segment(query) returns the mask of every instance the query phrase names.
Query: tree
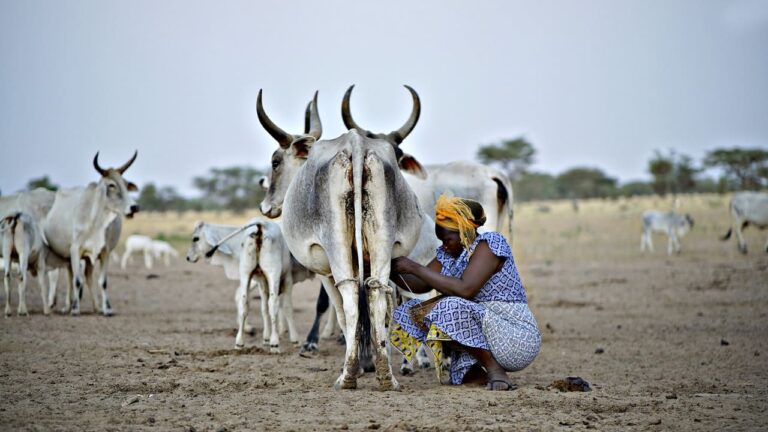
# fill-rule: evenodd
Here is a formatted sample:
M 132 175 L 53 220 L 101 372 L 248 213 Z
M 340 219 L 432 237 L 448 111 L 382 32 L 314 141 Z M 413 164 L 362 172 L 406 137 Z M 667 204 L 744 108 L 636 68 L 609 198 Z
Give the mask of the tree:
M 564 198 L 575 198 L 580 199 L 598 197 L 612 197 L 617 195 L 618 191 L 616 187 L 617 181 L 615 178 L 608 177 L 603 171 L 597 168 L 577 167 L 568 170 L 557 176 L 556 181 L 557 186 L 560 196 Z
M 760 149 L 752 149 L 733 148 L 729 149 L 716 149 L 707 153 L 704 159 L 704 165 L 707 167 L 717 167 L 724 170 L 726 178 L 731 180 L 735 180 L 741 189 L 748 190 L 757 190 L 768 185 L 768 151 Z
M 209 177 L 200 176 L 193 179 L 193 186 L 201 191 L 204 200 L 213 203 L 217 206 L 234 210 L 239 212 L 249 208 L 257 207 L 264 195 L 264 191 L 258 183 L 259 178 L 263 175 L 262 171 L 249 167 L 230 167 L 228 168 L 211 168 Z
M 47 175 L 41 177 L 32 179 L 27 183 L 26 190 L 32 190 L 38 188 L 44 188 L 52 191 L 56 191 L 59 187 L 51 181 Z
M 508 176 L 513 181 L 520 177 L 534 161 L 535 150 L 532 145 L 522 136 L 517 138 L 503 141 L 498 144 L 491 144 L 482 146 L 478 149 L 477 156 L 481 163 L 490 164 L 497 164 Z
M 634 181 L 623 184 L 619 189 L 622 196 L 629 197 L 647 195 L 651 195 L 654 193 L 654 189 L 652 183 L 639 181 Z
M 513 185 L 514 195 L 516 201 L 545 200 L 558 198 L 558 191 L 555 178 L 551 174 L 530 172 L 523 174 Z
M 167 186 L 159 189 L 152 183 L 147 183 L 142 187 L 137 203 L 143 211 L 166 211 L 170 210 L 175 211 L 182 212 L 188 209 L 189 205 L 186 199 L 179 195 L 173 187 Z
M 652 187 L 655 193 L 663 196 L 672 191 L 672 175 L 674 168 L 674 162 L 672 157 L 665 157 L 657 150 L 654 157 L 648 162 L 648 170 L 653 177 Z

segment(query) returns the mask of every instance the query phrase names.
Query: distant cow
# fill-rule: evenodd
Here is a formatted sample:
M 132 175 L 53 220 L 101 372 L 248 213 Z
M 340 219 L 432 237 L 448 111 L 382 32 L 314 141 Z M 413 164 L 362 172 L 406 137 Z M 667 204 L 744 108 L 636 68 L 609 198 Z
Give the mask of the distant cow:
M 739 251 L 746 255 L 747 251 L 747 246 L 742 234 L 742 230 L 751 224 L 756 226 L 762 230 L 768 227 L 768 193 L 764 192 L 741 192 L 733 195 L 730 204 L 731 213 L 736 230 Z M 728 240 L 732 233 L 733 228 L 729 228 L 728 232 L 722 237 L 722 240 Z M 765 246 L 765 251 L 768 252 L 768 240 Z
M 668 256 L 675 252 L 680 254 L 681 248 L 678 237 L 683 237 L 694 225 L 694 219 L 688 214 L 679 214 L 672 212 L 665 213 L 649 210 L 642 213 L 643 227 L 643 231 L 641 239 L 641 252 L 647 249 L 653 253 L 653 246 L 651 238 L 652 232 L 660 232 L 668 235 Z
M 152 248 L 154 257 L 158 259 L 162 259 L 166 267 L 170 266 L 170 258 L 178 258 L 178 252 L 167 242 L 160 240 L 152 240 Z
M 153 240 L 147 236 L 134 234 L 128 237 L 125 242 L 125 250 L 121 262 L 121 268 L 125 270 L 129 261 L 130 261 L 133 254 L 138 253 L 142 253 L 144 258 L 145 267 L 148 269 L 152 269 L 153 243 L 152 245 Z

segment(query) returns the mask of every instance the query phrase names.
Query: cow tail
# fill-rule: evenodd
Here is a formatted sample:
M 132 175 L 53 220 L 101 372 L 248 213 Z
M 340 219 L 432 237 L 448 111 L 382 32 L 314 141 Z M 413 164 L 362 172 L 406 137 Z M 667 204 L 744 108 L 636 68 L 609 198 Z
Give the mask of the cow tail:
M 498 226 L 502 227 L 507 231 L 501 233 L 504 237 L 508 239 L 511 247 L 512 236 L 511 217 L 511 211 L 510 204 L 511 206 L 510 192 L 505 181 L 496 177 L 492 177 L 493 181 L 497 184 L 497 208 L 499 213 L 497 215 Z
M 729 227 L 729 228 L 726 234 L 722 237 L 721 238 L 722 241 L 726 241 L 726 240 L 730 239 L 732 232 L 732 227 Z
M 16 226 L 19 219 L 22 213 L 18 212 L 13 214 L 9 215 L 2 219 L 0 223 L 0 230 L 9 230 L 12 236 L 15 231 Z
M 369 369 L 366 365 L 371 362 L 373 352 L 372 335 L 372 328 L 367 293 L 364 282 L 364 269 L 363 250 L 364 244 L 362 232 L 363 217 L 362 206 L 362 200 L 363 166 L 364 158 L 359 145 L 354 145 L 352 153 L 354 217 L 354 224 L 355 246 L 357 254 L 358 290 L 358 343 L 359 357 L 364 369 Z

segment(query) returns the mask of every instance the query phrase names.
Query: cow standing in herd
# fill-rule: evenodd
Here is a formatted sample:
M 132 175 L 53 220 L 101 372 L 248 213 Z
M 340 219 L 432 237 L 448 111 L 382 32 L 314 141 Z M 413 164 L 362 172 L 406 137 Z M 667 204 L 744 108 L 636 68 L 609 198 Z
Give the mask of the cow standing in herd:
M 733 195 L 729 207 L 735 228 L 739 251 L 745 255 L 747 252 L 747 246 L 742 233 L 743 229 L 752 224 L 762 230 L 768 228 L 768 193 L 764 192 L 741 192 Z M 728 232 L 722 237 L 722 240 L 728 240 L 731 236 L 733 228 L 729 228 Z M 763 249 L 768 253 L 768 239 Z
M 319 276 L 337 311 L 337 316 L 346 336 L 346 348 L 344 368 L 334 388 L 356 388 L 359 367 L 358 348 L 358 320 L 369 313 L 376 350 L 376 376 L 381 389 L 397 389 L 399 385 L 392 372 L 387 349 L 387 330 L 385 320 L 387 313 L 390 265 L 391 257 L 408 255 L 417 242 L 422 224 L 422 215 L 416 196 L 400 173 L 395 152 L 388 141 L 366 137 L 354 129 L 335 139 L 318 141 L 322 128 L 317 112 L 316 97 L 312 100 L 309 134 L 297 137 L 287 134 L 271 122 L 263 110 L 260 91 L 257 101 L 257 113 L 262 125 L 278 142 L 280 147 L 273 155 L 269 190 L 261 206 L 263 213 L 270 217 L 282 216 L 285 237 L 291 251 L 299 262 Z M 278 180 L 281 171 L 293 169 L 293 175 L 286 173 Z M 406 136 L 413 127 L 408 126 L 402 135 Z

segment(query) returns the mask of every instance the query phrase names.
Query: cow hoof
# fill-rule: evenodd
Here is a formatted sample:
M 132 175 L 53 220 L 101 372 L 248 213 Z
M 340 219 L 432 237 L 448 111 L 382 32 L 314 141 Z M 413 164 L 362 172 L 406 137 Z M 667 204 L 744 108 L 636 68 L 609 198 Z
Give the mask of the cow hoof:
M 268 339 L 264 339 L 262 343 L 265 347 L 270 345 L 270 340 Z
M 420 362 L 419 367 L 422 369 L 427 369 L 431 368 L 431 364 L 429 361 L 425 361 L 421 363 Z
M 390 377 L 389 379 L 383 379 L 379 381 L 379 389 L 383 391 L 400 391 L 400 385 L 394 377 Z
M 80 311 L 78 310 L 73 309 L 70 313 L 71 316 L 75 317 L 80 315 Z
M 357 389 L 357 379 L 352 377 L 348 377 L 345 380 L 343 373 L 336 381 L 333 386 L 334 390 L 338 390 Z
M 400 371 L 401 375 L 406 376 L 412 375 L 414 372 L 414 371 L 409 365 L 405 364 L 403 364 L 400 369 Z
M 296 340 L 297 341 L 291 341 L 292 346 L 295 347 L 299 347 L 300 345 L 300 341 Z
M 241 344 L 236 343 L 235 345 L 235 349 L 240 350 L 244 348 L 244 344 L 240 343 Z
M 337 338 L 336 340 L 338 345 L 346 345 L 346 340 L 344 335 L 342 334 L 340 334 Z
M 62 314 L 68 314 L 70 312 L 70 308 L 69 308 L 63 307 L 65 308 L 62 308 L 58 311 Z
M 270 353 L 273 354 L 279 354 L 281 351 L 279 345 L 270 345 Z
M 105 310 L 103 314 L 106 317 L 112 317 L 114 315 L 114 311 L 110 309 L 111 310 Z
M 317 343 L 311 342 L 305 342 L 301 347 L 299 353 L 302 354 L 311 353 L 315 353 L 318 351 L 318 347 Z
M 5 317 L 7 318 L 11 316 L 11 311 L 9 310 L 5 310 Z
M 19 316 L 28 317 L 29 315 L 30 314 L 26 311 L 21 311 L 16 314 Z

